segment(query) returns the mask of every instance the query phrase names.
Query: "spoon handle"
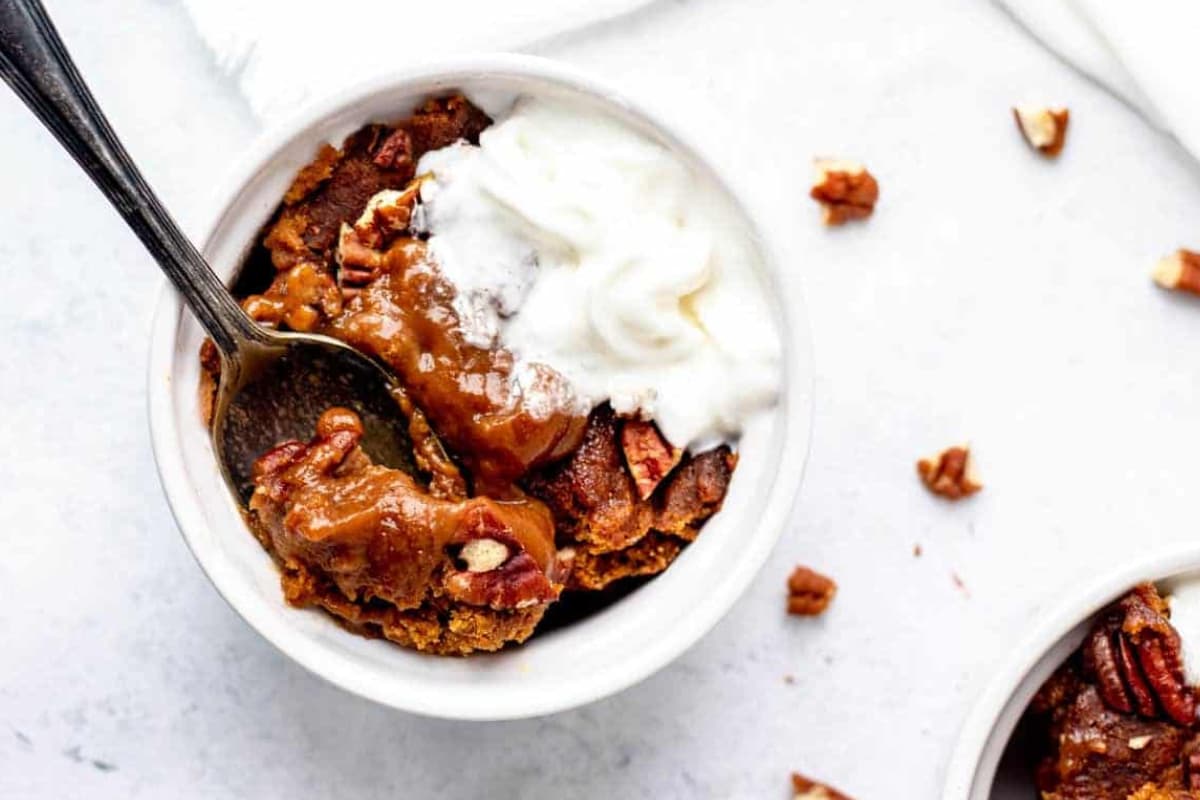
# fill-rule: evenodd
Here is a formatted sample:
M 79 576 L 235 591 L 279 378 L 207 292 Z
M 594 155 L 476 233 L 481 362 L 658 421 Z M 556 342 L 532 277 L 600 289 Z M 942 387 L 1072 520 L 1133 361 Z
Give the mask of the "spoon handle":
M 208 334 L 227 357 L 236 357 L 239 341 L 262 339 L 260 329 L 243 312 L 221 282 L 160 203 L 124 149 L 87 88 L 39 0 L 0 0 L 0 75 L 71 154 L 113 204 L 178 289 Z

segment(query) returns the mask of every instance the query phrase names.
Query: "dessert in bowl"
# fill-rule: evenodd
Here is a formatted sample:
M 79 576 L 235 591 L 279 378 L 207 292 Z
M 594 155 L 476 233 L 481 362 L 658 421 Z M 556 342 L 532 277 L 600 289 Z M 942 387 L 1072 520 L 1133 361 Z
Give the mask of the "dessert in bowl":
M 1175 800 L 1200 796 L 1200 726 L 1196 718 L 1200 671 L 1200 553 L 1190 548 L 1119 570 L 1063 606 L 1001 669 L 968 719 L 949 770 L 945 798 L 984 800 L 1113 798 L 1117 800 Z
M 202 337 L 170 298 L 160 312 L 151 367 L 152 421 L 163 480 L 188 542 L 218 588 L 256 628 L 301 663 L 349 689 L 401 708 L 455 717 L 490 718 L 537 714 L 584 702 L 630 684 L 672 658 L 714 623 L 765 559 L 792 501 L 807 447 L 810 373 L 804 327 L 782 303 L 775 260 L 743 208 L 709 166 L 675 136 L 603 88 L 546 61 L 495 56 L 475 62 L 431 67 L 364 87 L 313 112 L 267 149 L 230 197 L 205 245 L 211 264 L 228 272 L 248 312 L 263 324 L 331 334 L 380 359 L 400 376 L 412 435 L 412 466 L 380 465 L 359 447 L 360 422 L 346 409 L 327 409 L 307 442 L 285 442 L 261 456 L 247 493 L 251 538 L 232 498 L 222 497 L 201 421 L 213 361 L 195 364 Z M 494 651 L 495 656 L 448 660 L 427 655 Z

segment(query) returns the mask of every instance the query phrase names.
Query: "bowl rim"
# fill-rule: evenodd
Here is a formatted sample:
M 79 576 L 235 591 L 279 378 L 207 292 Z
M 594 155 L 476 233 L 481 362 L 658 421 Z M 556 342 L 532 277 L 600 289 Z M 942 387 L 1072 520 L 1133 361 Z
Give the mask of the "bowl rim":
M 985 687 L 965 719 L 947 769 L 942 800 L 985 800 L 990 797 L 1001 756 L 1025 707 L 1010 707 L 1010 701 L 1030 683 L 1032 672 L 1059 642 L 1096 613 L 1142 581 L 1156 582 L 1200 569 L 1200 544 L 1171 546 L 1107 571 L 1090 582 L 1079 592 L 1072 591 L 1057 602 L 1049 615 L 1016 648 Z
M 396 694 L 355 678 L 353 670 L 338 669 L 300 644 L 303 634 L 289 630 L 292 626 L 254 615 L 236 582 L 207 560 L 221 556 L 206 551 L 196 533 L 208 527 L 189 479 L 182 452 L 175 445 L 180 428 L 174 414 L 170 386 L 176 340 L 184 305 L 169 283 L 163 282 L 151 329 L 147 381 L 149 423 L 155 463 L 168 504 L 189 550 L 218 593 L 247 624 L 285 655 L 309 671 L 344 690 L 386 706 L 421 715 L 458 720 L 507 720 L 541 716 L 592 703 L 640 682 L 681 655 L 720 621 L 747 589 L 779 541 L 798 498 L 812 439 L 815 380 L 811 334 L 800 275 L 783 275 L 781 251 L 759 221 L 763 218 L 727 179 L 715 160 L 662 114 L 653 112 L 613 87 L 570 66 L 542 57 L 503 53 L 483 53 L 432 60 L 387 71 L 320 98 L 259 134 L 214 192 L 195 240 L 205 250 L 238 196 L 297 135 L 381 92 L 454 74 L 459 79 L 498 72 L 510 77 L 541 80 L 602 99 L 650 126 L 699 165 L 745 218 L 774 288 L 789 284 L 788 304 L 780 303 L 784 382 L 779 411 L 792 446 L 781 448 L 775 478 L 745 548 L 748 552 L 716 590 L 654 646 L 629 655 L 620 668 L 573 685 L 571 691 L 545 693 L 541 702 L 517 706 L 498 698 L 489 705 L 451 703 L 435 692 Z

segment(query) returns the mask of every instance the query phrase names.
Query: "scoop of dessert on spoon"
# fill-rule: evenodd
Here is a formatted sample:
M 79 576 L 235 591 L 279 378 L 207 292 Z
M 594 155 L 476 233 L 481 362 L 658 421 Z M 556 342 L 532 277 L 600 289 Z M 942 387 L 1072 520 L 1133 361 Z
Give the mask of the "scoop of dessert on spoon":
M 251 469 L 254 459 L 280 442 L 289 439 L 308 440 L 321 413 L 332 405 L 353 408 L 364 421 L 363 447 L 377 462 L 414 472 L 406 420 L 393 396 L 401 390 L 391 371 L 338 340 L 324 336 L 267 330 L 249 318 L 163 207 L 126 152 L 85 85 L 39 0 L 3 0 L 0 4 L 0 75 L 80 164 L 147 247 L 213 341 L 221 354 L 221 375 L 214 409 L 212 431 L 214 448 L 230 488 L 243 502 L 252 491 Z

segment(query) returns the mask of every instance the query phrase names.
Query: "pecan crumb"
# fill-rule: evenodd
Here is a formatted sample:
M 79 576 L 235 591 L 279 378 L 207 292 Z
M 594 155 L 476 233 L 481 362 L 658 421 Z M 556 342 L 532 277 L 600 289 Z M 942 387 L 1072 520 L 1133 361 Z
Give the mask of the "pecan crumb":
M 841 225 L 850 220 L 863 219 L 871 215 L 878 200 L 879 190 L 877 181 L 863 165 L 852 161 L 832 159 L 815 159 L 815 176 L 809 195 L 821 204 L 823 222 L 827 225 Z
M 918 543 L 913 546 L 913 556 L 916 558 L 920 558 L 923 554 L 923 548 L 921 544 Z
M 951 500 L 957 500 L 978 492 L 982 487 L 975 472 L 969 446 L 951 446 L 934 456 L 917 461 L 917 471 L 921 479 L 928 489 L 935 494 Z
M 1158 262 L 1153 271 L 1153 279 L 1160 287 L 1170 290 L 1187 292 L 1200 295 L 1200 253 L 1195 252 L 1184 249 L 1180 249 L 1174 254 Z
M 783 679 L 784 683 L 788 685 L 793 685 L 796 683 L 796 679 L 794 675 L 790 674 L 784 674 Z
M 1064 146 L 1069 117 L 1069 111 L 1065 108 L 1057 108 L 1026 106 L 1013 107 L 1013 114 L 1020 132 L 1029 145 L 1045 156 L 1052 157 L 1058 156 Z
M 836 595 L 837 585 L 833 580 L 805 566 L 796 566 L 788 580 L 788 599 L 787 610 L 789 614 L 803 616 L 817 616 L 825 611 Z
M 794 800 L 851 800 L 851 798 L 826 784 L 815 781 L 797 773 L 792 773 L 792 780 L 794 795 Z

